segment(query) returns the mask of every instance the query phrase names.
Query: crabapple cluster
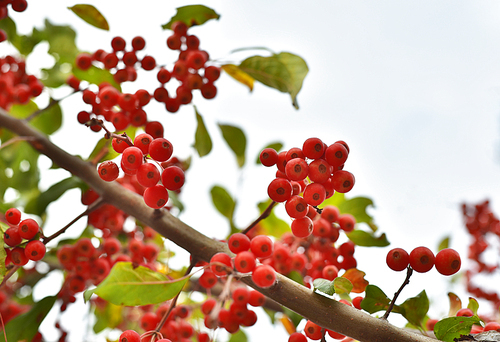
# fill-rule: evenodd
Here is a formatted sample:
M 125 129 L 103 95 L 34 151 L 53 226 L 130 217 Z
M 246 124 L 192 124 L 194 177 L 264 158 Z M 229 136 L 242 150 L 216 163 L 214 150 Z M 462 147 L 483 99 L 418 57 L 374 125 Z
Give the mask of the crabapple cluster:
M 428 272 L 435 266 L 438 272 L 443 275 L 449 276 L 459 272 L 461 265 L 461 261 L 459 253 L 450 248 L 443 249 L 435 255 L 429 248 L 422 246 L 413 249 L 409 255 L 403 248 L 395 248 L 390 250 L 387 255 L 386 260 L 387 265 L 394 271 L 401 271 L 405 269 L 409 266 L 417 272 L 422 273 Z
M 0 108 L 8 110 L 12 104 L 26 104 L 32 98 L 39 96 L 43 89 L 43 85 L 36 76 L 27 74 L 25 61 L 17 57 L 9 56 L 0 58 Z
M 7 266 L 11 263 L 17 266 L 25 266 L 29 260 L 36 261 L 41 260 L 44 256 L 46 252 L 45 244 L 39 240 L 40 227 L 36 221 L 30 218 L 21 220 L 21 212 L 15 208 L 9 208 L 5 214 L 5 218 L 10 227 L 4 232 L 4 243 L 12 248 L 4 248 L 7 254 L 5 262 L 6 266 Z
M 264 166 L 277 166 L 276 178 L 268 185 L 268 195 L 274 202 L 285 202 L 285 207 L 288 214 L 293 220 L 292 225 L 292 232 L 298 237 L 306 237 L 313 232 L 313 222 L 307 214 L 322 204 L 324 200 L 332 196 L 335 191 L 345 193 L 351 190 L 354 185 L 354 176 L 343 168 L 349 153 L 349 147 L 344 141 L 338 141 L 328 146 L 318 138 L 308 138 L 301 148 L 294 148 L 279 153 L 271 148 L 264 149 L 260 155 L 260 160 Z
M 155 138 L 146 133 L 141 133 L 136 136 L 131 147 L 126 140 L 114 138 L 112 144 L 115 151 L 122 154 L 120 166 L 124 173 L 130 176 L 135 176 L 139 184 L 146 189 L 142 193 L 146 204 L 150 207 L 155 209 L 159 209 L 165 206 L 169 198 L 168 190 L 173 191 L 179 191 L 183 185 L 185 180 L 184 170 L 178 166 L 172 165 L 169 161 L 173 152 L 173 145 L 166 139 L 161 137 Z M 99 165 L 98 170 L 99 176 L 106 181 L 113 181 L 117 179 L 119 174 L 119 166 L 113 161 L 106 161 Z M 147 154 L 154 162 L 147 162 Z M 159 163 L 162 171 L 160 171 L 156 163 Z
M 13 10 L 17 12 L 22 12 L 26 10 L 27 6 L 27 1 L 25 0 L 1 0 L 0 3 L 0 20 L 4 19 L 4 18 L 8 17 L 8 5 L 10 4 L 12 10 Z M 0 42 L 2 42 L 6 40 L 7 39 L 7 35 L 5 31 L 1 29 L 0 30 Z
M 144 89 L 139 89 L 134 93 L 122 93 L 114 87 L 107 83 L 100 84 L 98 91 L 93 91 L 89 88 L 82 90 L 82 98 L 84 102 L 92 106 L 91 112 L 81 111 L 78 115 L 78 121 L 83 124 L 94 118 L 101 118 L 112 123 L 117 131 L 125 130 L 129 125 L 137 127 L 144 126 L 147 122 L 147 114 L 143 108 L 153 99 L 163 104 L 168 112 L 174 113 L 178 111 L 181 106 L 191 103 L 194 91 L 199 90 L 204 98 L 211 99 L 216 96 L 217 89 L 214 83 L 220 76 L 220 67 L 207 64 L 209 57 L 207 52 L 199 49 L 199 39 L 194 35 L 189 35 L 187 25 L 179 21 L 172 25 L 173 33 L 167 40 L 167 46 L 171 49 L 179 52 L 178 59 L 171 68 L 157 65 L 156 59 L 148 55 L 140 56 L 140 52 L 145 48 L 145 39 L 139 36 L 132 39 L 131 47 L 128 51 L 126 41 L 121 37 L 114 37 L 111 42 L 112 52 L 98 50 L 92 54 L 86 53 L 79 54 L 76 59 L 76 67 L 82 70 L 87 70 L 94 64 L 110 70 L 116 83 L 131 82 L 137 80 L 137 72 L 139 68 L 148 71 L 155 70 L 159 86 L 150 92 Z M 66 81 L 73 89 L 80 90 L 80 81 L 73 75 Z M 175 89 L 167 90 L 167 83 L 174 81 L 178 84 Z M 93 130 L 99 130 L 97 125 Z
M 498 263 L 493 263 L 489 264 L 485 263 L 486 258 L 484 257 L 485 253 L 495 245 L 494 238 L 500 239 L 500 221 L 497 216 L 493 213 L 489 205 L 489 201 L 485 201 L 475 205 L 462 204 L 462 211 L 465 224 L 467 231 L 471 236 L 471 240 L 468 251 L 468 259 L 472 261 L 476 266 L 467 270 L 466 274 L 467 290 L 476 297 L 488 300 L 496 308 L 500 308 L 500 297 L 498 293 L 493 291 L 483 289 L 480 285 L 474 283 L 473 279 L 476 275 L 481 274 L 486 275 L 494 273 L 498 270 Z

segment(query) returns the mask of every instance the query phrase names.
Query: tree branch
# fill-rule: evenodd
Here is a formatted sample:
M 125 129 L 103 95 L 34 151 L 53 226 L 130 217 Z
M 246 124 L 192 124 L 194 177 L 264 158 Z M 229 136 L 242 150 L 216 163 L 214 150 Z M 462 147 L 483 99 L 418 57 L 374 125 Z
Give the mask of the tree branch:
M 209 238 L 172 215 L 167 210 L 162 210 L 162 215 L 155 215 L 153 210 L 144 203 L 142 197 L 123 187 L 116 182 L 107 183 L 100 179 L 95 167 L 79 158 L 69 154 L 50 142 L 46 136 L 30 126 L 27 122 L 10 117 L 5 110 L 0 109 L 0 126 L 10 130 L 18 135 L 36 138 L 29 142 L 36 150 L 50 158 L 56 164 L 83 180 L 101 196 L 105 202 L 113 205 L 144 223 L 192 254 L 196 258 L 207 261 L 217 252 L 223 252 L 230 253 L 227 245 Z M 270 288 L 262 289 L 253 284 L 249 276 L 241 280 L 275 301 L 323 327 L 351 337 L 359 341 L 376 342 L 433 342 L 437 340 L 392 325 L 386 321 L 371 316 L 359 310 L 316 293 L 284 276 L 277 274 L 277 282 Z

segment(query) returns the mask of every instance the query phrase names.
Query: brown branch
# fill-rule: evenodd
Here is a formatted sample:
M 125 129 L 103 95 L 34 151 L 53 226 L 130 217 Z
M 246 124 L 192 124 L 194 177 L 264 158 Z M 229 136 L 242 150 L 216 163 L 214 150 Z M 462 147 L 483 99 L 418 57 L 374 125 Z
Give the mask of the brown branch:
M 217 252 L 231 253 L 226 244 L 207 237 L 164 210 L 161 216 L 154 215 L 154 211 L 145 204 L 142 197 L 124 188 L 116 182 L 108 183 L 100 179 L 94 167 L 89 163 L 83 161 L 79 158 L 69 154 L 50 142 L 44 135 L 30 126 L 25 122 L 9 116 L 5 110 L 0 109 L 0 127 L 4 127 L 21 136 L 32 136 L 37 139 L 31 143 L 34 148 L 48 157 L 56 164 L 80 178 L 96 191 L 106 202 L 124 211 L 138 220 L 154 229 L 162 235 L 190 253 L 196 258 L 207 261 Z M 436 340 L 415 332 L 410 331 L 391 325 L 388 321 L 379 319 L 359 310 L 316 293 L 284 276 L 277 274 L 277 281 L 271 288 L 261 289 L 252 282 L 250 277 L 245 277 L 242 281 L 282 305 L 323 327 L 351 337 L 362 342 L 435 342 Z
M 401 286 L 395 294 L 387 310 L 382 318 L 383 319 L 387 320 L 388 317 L 390 313 L 394 307 L 396 301 L 400 293 L 401 293 L 405 286 L 409 284 L 411 275 L 412 275 L 413 271 L 412 267 L 408 265 L 407 270 L 407 272 L 405 280 Z

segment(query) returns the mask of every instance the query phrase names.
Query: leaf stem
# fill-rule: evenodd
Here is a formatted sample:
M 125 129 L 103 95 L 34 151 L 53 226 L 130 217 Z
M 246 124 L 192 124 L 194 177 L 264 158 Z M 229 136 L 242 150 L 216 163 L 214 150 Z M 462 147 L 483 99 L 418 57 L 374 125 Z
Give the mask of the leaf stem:
M 413 272 L 413 269 L 409 265 L 407 268 L 407 274 L 405 280 L 399 289 L 395 294 L 393 299 L 390 304 L 382 319 L 387 320 L 388 317 L 390 313 L 394 307 L 396 300 L 402 291 L 405 286 L 409 284 L 410 280 L 409 282 L 411 276 Z
M 244 234 L 248 234 L 252 228 L 256 226 L 260 221 L 268 217 L 270 214 L 273 208 L 277 203 L 278 202 L 272 201 L 268 206 L 256 220 L 249 225 L 246 229 L 241 232 Z

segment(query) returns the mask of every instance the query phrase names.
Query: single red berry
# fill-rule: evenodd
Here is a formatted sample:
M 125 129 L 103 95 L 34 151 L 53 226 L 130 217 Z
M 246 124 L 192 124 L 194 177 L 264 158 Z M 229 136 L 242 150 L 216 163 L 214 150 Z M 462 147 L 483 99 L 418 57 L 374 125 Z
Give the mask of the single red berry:
M 211 313 L 217 302 L 214 298 L 208 298 L 201 306 L 201 310 L 204 315 L 207 315 Z
M 27 258 L 31 260 L 36 261 L 41 260 L 44 256 L 46 252 L 46 248 L 44 244 L 40 241 L 38 240 L 29 241 L 25 248 L 25 253 Z
M 347 159 L 348 155 L 348 152 L 344 145 L 340 143 L 334 143 L 326 148 L 325 153 L 325 158 L 328 163 L 335 168 L 336 168 L 344 164 Z
M 126 44 L 125 40 L 121 37 L 117 36 L 118 37 L 114 37 L 111 42 L 111 46 L 114 51 L 121 51 L 125 50 L 126 46 Z
M 203 84 L 200 89 L 203 98 L 208 99 L 214 99 L 217 93 L 217 89 L 215 85 L 213 83 L 209 82 L 204 84 Z
M 295 332 L 291 334 L 288 339 L 288 342 L 307 342 L 307 337 L 303 334 L 299 332 Z
M 362 309 L 361 305 L 361 301 L 362 302 L 364 298 L 362 296 L 358 296 L 352 299 L 352 303 L 354 307 L 360 310 Z
M 338 269 L 335 265 L 327 265 L 322 271 L 322 276 L 323 278 L 331 281 L 337 278 L 339 270 Z
M 157 78 L 158 80 L 161 84 L 165 84 L 170 81 L 171 77 L 171 74 L 168 70 L 164 68 L 160 68 L 157 74 Z
M 79 90 L 80 88 L 80 80 L 73 75 L 71 74 L 66 81 L 66 82 L 71 88 L 75 90 Z
M 259 157 L 260 162 L 265 166 L 269 167 L 274 165 L 277 163 L 278 159 L 278 154 L 276 150 L 272 148 L 265 148 L 261 153 Z
M 164 133 L 164 129 L 162 124 L 160 122 L 156 121 L 151 121 L 146 124 L 145 129 L 146 133 L 150 134 L 154 139 L 161 138 L 163 138 Z M 152 148 L 150 144 L 150 146 L 150 156 L 151 154 L 151 150 Z M 152 156 L 151 157 L 154 159 Z
M 327 181 L 330 177 L 331 173 L 331 167 L 325 160 L 321 159 L 316 159 L 309 164 L 309 170 L 308 175 L 309 179 L 313 182 L 323 183 Z
M 197 70 L 202 68 L 205 64 L 206 60 L 206 56 L 202 52 L 198 50 L 193 50 L 195 51 L 190 51 L 186 60 L 186 65 L 190 68 Z
M 130 123 L 135 127 L 140 127 L 144 126 L 147 122 L 147 113 L 142 109 L 141 108 L 137 108 L 130 113 Z
M 293 195 L 287 202 L 286 200 L 285 209 L 289 216 L 296 219 L 305 217 L 307 213 L 308 209 L 308 205 L 306 201 L 300 196 L 296 195 Z
M 291 224 L 291 228 L 293 235 L 297 237 L 302 238 L 308 237 L 312 233 L 314 228 L 313 221 L 307 216 L 305 216 L 305 217 L 293 220 Z
M 304 190 L 303 197 L 308 204 L 312 206 L 317 206 L 321 204 L 326 198 L 326 191 L 324 187 L 319 183 L 309 183 Z
M 223 276 L 227 274 L 228 273 L 227 269 L 232 269 L 232 263 L 231 258 L 228 254 L 221 252 L 219 252 L 212 256 L 211 261 L 210 259 L 211 268 L 212 272 L 216 275 L 219 276 Z
M 461 262 L 459 253 L 449 247 L 438 252 L 435 259 L 435 265 L 436 269 L 440 274 L 448 276 L 456 273 L 460 270 Z
M 167 39 L 166 43 L 169 49 L 174 50 L 178 50 L 180 49 L 182 44 L 181 39 L 181 35 L 175 34 L 175 33 L 170 36 Z
M 263 305 L 265 303 L 266 299 L 265 300 L 266 297 L 261 293 L 255 290 L 250 290 L 248 302 L 248 304 L 254 307 L 258 307 Z
M 240 233 L 233 233 L 229 238 L 227 243 L 229 248 L 233 253 L 237 254 L 243 251 L 247 251 L 250 247 L 250 239 L 246 234 Z
M 159 184 L 150 187 L 145 190 L 143 195 L 145 203 L 150 207 L 154 209 L 159 209 L 165 206 L 168 201 L 169 197 L 167 189 L 163 186 Z
M 109 182 L 113 181 L 117 179 L 119 175 L 119 168 L 117 164 L 113 161 L 108 160 L 100 164 L 98 168 L 98 173 L 101 179 L 105 180 L 105 181 Z
M 491 322 L 486 323 L 483 330 L 484 332 L 489 331 L 500 331 L 500 323 L 493 321 Z
M 313 340 L 320 340 L 322 336 L 321 327 L 309 320 L 308 320 L 305 325 L 304 332 L 308 338 L 312 339 Z
M 217 80 L 220 76 L 221 72 L 221 70 L 219 67 L 213 66 L 209 66 L 205 68 L 204 76 L 208 81 L 212 83 Z
M 242 251 L 237 254 L 234 261 L 235 269 L 239 272 L 243 273 L 247 273 L 251 272 L 255 269 L 256 265 L 256 259 L 253 253 L 249 251 Z
M 410 254 L 410 265 L 416 272 L 423 273 L 427 272 L 433 268 L 435 261 L 435 257 L 432 251 L 426 247 L 422 246 L 414 249 Z
M 145 49 L 144 48 L 146 43 L 144 38 L 140 36 L 137 36 L 132 39 L 132 46 L 133 50 L 137 51 Z
M 186 38 L 186 46 L 188 50 L 195 50 L 199 48 L 200 41 L 199 40 L 197 36 L 193 35 L 187 35 Z
M 123 153 L 126 148 L 131 146 L 125 140 L 121 139 L 113 138 L 112 142 L 112 146 L 114 150 L 118 153 Z
M 111 86 L 106 86 L 101 89 L 98 94 L 99 99 L 101 103 L 105 108 L 109 109 L 116 105 L 120 96 L 120 94 L 117 89 Z
M 123 63 L 127 66 L 129 66 L 133 67 L 138 60 L 137 56 L 135 52 L 136 51 L 128 51 L 130 52 L 125 52 L 122 58 Z
M 322 208 L 321 217 L 332 223 L 338 221 L 339 215 L 340 215 L 339 210 L 336 206 L 331 205 L 327 205 Z
M 141 66 L 144 70 L 148 71 L 153 70 L 156 66 L 156 62 L 153 56 L 144 56 L 142 60 L 141 61 Z
M 292 195 L 292 186 L 290 182 L 286 179 L 280 178 L 276 178 L 269 184 L 268 189 L 268 194 L 271 199 L 276 202 L 284 202 L 288 200 Z
M 401 271 L 407 268 L 410 259 L 409 255 L 404 249 L 400 248 L 394 248 L 388 252 L 386 259 L 386 262 L 389 268 L 395 271 Z
M 137 170 L 136 176 L 139 183 L 140 184 L 145 187 L 151 187 L 155 185 L 159 182 L 160 178 L 160 173 L 157 167 L 152 163 L 143 163 Z
M 334 339 L 339 340 L 343 340 L 345 337 L 345 335 L 343 335 L 334 331 L 330 330 L 331 329 L 326 329 L 328 335 Z
M 271 256 L 273 252 L 273 243 L 271 239 L 267 236 L 265 235 L 257 235 L 251 240 L 250 244 L 250 248 L 253 254 L 258 258 L 265 258 Z
M 129 146 L 123 151 L 122 158 L 122 162 L 123 164 L 127 169 L 136 170 L 138 169 L 141 164 L 142 166 L 143 160 L 143 151 L 139 148 L 135 146 Z
M 134 146 L 135 146 L 141 149 L 142 153 L 145 155 L 149 154 L 149 146 L 152 141 L 153 141 L 153 137 L 146 133 L 141 133 L 136 136 L 134 140 Z
M 332 224 L 326 220 L 320 217 L 319 219 L 315 219 L 313 222 L 313 230 L 312 234 L 315 236 L 320 237 L 330 237 L 332 234 Z
M 207 289 L 211 288 L 216 285 L 217 281 L 217 276 L 211 271 L 206 269 L 203 274 L 202 274 L 198 280 L 200 284 L 203 288 Z
M 85 70 L 89 69 L 92 64 L 92 57 L 90 54 L 86 53 L 80 53 L 76 58 L 76 65 L 79 69 L 84 70 Z
M 141 107 L 145 106 L 149 103 L 151 99 L 151 95 L 147 90 L 143 89 L 138 89 L 135 94 L 136 97 Z
M 256 267 L 252 273 L 252 280 L 258 287 L 262 288 L 266 288 L 270 287 L 275 283 L 276 279 L 276 275 L 274 269 L 269 265 L 262 264 L 257 266 Z
M 5 216 L 7 222 L 13 225 L 18 225 L 21 220 L 21 212 L 16 208 L 11 208 L 6 211 Z
M 179 190 L 183 185 L 185 181 L 185 177 L 184 172 L 180 167 L 176 166 L 169 166 L 163 170 L 161 176 L 162 184 L 168 189 L 172 191 Z
M 119 342 L 141 342 L 141 339 L 140 334 L 133 330 L 126 330 L 120 335 Z
M 11 250 L 10 256 L 13 264 L 17 266 L 22 266 L 26 265 L 29 260 L 25 253 L 25 252 L 24 248 L 20 247 L 16 247 Z
M 356 220 L 353 215 L 346 213 L 348 214 L 343 214 L 339 216 L 338 221 L 340 228 L 346 232 L 350 232 L 355 229 Z
M 343 170 L 338 170 L 333 173 L 331 177 L 332 183 L 334 190 L 340 193 L 344 193 L 348 192 L 353 188 L 355 181 L 354 175 L 351 173 L 347 171 Z
M 5 231 L 4 236 L 4 241 L 8 246 L 13 247 L 17 246 L 21 243 L 23 239 L 19 233 L 19 228 L 17 227 L 10 227 Z
M 20 222 L 18 227 L 20 236 L 24 239 L 29 240 L 30 240 L 35 237 L 35 236 L 39 231 L 39 227 L 38 223 L 34 220 L 32 219 L 25 219 Z
M 470 317 L 474 316 L 474 314 L 472 310 L 468 308 L 463 308 L 459 310 L 458 310 L 456 314 L 457 317 Z
M 317 138 L 308 138 L 304 143 L 302 149 L 303 152 L 305 156 L 306 157 L 310 159 L 318 159 L 322 157 L 324 153 L 325 149 L 325 146 L 321 139 Z
M 112 237 L 107 237 L 109 238 L 104 239 L 103 248 L 106 254 L 109 256 L 113 255 L 117 253 L 121 250 L 121 245 L 120 241 L 116 238 Z
M 300 158 L 294 158 L 287 162 L 287 163 L 285 167 L 285 173 L 288 179 L 294 181 L 300 181 L 304 179 L 308 176 L 309 168 L 308 164 L 307 163 L 304 159 Z

